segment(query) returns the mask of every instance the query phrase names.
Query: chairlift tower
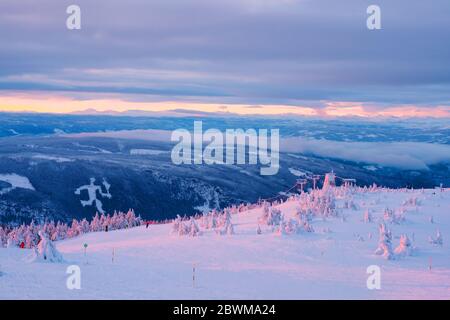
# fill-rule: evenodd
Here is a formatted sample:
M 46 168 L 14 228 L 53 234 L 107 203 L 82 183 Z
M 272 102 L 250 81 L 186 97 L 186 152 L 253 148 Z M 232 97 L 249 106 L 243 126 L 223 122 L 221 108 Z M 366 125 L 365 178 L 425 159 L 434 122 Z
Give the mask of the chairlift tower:
M 321 176 L 319 175 L 314 175 L 312 176 L 313 184 L 313 189 L 316 190 L 317 184 L 317 183 L 321 178 Z
M 344 183 L 344 187 L 353 187 L 356 183 L 356 179 L 342 179 Z
M 297 179 L 296 185 L 298 186 L 296 187 L 300 187 L 300 191 L 302 194 L 304 190 L 304 186 L 307 184 L 307 180 L 305 179 Z

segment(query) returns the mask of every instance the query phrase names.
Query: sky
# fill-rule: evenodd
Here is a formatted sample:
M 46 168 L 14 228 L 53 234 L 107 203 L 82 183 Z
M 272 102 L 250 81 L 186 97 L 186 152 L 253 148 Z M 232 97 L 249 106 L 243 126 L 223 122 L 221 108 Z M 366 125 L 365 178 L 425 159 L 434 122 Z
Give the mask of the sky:
M 88 109 L 116 111 L 137 110 L 157 111 L 180 110 L 247 115 L 256 114 L 275 114 L 317 116 L 385 116 L 450 117 L 450 1 L 360 0 L 110 0 L 1 0 L 0 5 L 0 111 L 72 112 Z M 76 3 L 81 9 L 81 30 L 67 30 L 66 25 L 66 7 Z M 381 30 L 367 30 L 367 6 L 377 4 L 381 9 Z

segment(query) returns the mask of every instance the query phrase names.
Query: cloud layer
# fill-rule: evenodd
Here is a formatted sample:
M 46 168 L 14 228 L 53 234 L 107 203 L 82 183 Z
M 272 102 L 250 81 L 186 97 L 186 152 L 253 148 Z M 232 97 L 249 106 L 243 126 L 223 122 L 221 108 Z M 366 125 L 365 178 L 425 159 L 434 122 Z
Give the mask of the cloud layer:
M 448 35 L 450 2 L 446 0 L 435 0 L 432 4 L 425 1 L 387 0 L 376 1 L 382 9 L 382 31 L 369 31 L 366 27 L 366 9 L 373 1 L 361 0 L 336 1 L 332 0 L 152 0 L 96 0 L 75 0 L 82 10 L 82 31 L 70 31 L 65 28 L 66 8 L 73 1 L 33 0 L 3 0 L 0 4 L 0 90 L 62 92 L 72 97 L 80 93 L 93 94 L 120 94 L 126 99 L 172 99 L 222 103 L 311 105 L 318 109 L 325 107 L 320 101 L 353 101 L 371 103 L 379 110 L 392 105 L 412 104 L 427 107 L 450 105 L 450 43 Z
M 450 162 L 450 145 L 445 145 L 415 142 L 397 142 L 393 143 L 371 142 L 346 142 L 325 140 L 309 139 L 295 137 L 291 138 L 286 138 L 281 141 L 280 149 L 285 152 L 309 154 L 317 156 L 371 164 L 375 164 L 386 167 L 391 167 L 409 170 L 428 170 L 430 165 L 437 164 L 443 162 Z

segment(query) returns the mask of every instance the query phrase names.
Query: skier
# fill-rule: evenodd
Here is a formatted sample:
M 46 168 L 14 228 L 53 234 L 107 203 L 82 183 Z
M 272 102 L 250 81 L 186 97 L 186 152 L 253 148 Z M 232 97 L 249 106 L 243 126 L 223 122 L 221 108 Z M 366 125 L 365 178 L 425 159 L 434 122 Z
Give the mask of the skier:
M 146 229 L 150 228 L 149 227 L 149 221 L 146 221 Z
M 25 248 L 25 243 L 22 241 L 20 245 L 20 248 L 23 249 Z
M 108 232 L 108 225 L 106 225 L 105 228 L 105 232 Z

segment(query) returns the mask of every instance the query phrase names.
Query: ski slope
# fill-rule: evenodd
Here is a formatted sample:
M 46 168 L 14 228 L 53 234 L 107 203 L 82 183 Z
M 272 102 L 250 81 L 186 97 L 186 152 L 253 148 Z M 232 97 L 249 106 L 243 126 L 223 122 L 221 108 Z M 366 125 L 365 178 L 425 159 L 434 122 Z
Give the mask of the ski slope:
M 55 244 L 65 259 L 65 263 L 29 263 L 25 261 L 32 250 L 0 248 L 0 299 L 331 299 L 450 299 L 450 190 L 393 190 L 381 189 L 370 193 L 356 189 L 335 201 L 340 213 L 338 217 L 323 219 L 314 217 L 312 224 L 314 231 L 295 234 L 279 235 L 268 226 L 261 225 L 262 234 L 257 234 L 258 220 L 264 210 L 260 208 L 232 215 L 235 235 L 219 235 L 212 230 L 202 230 L 202 235 L 195 237 L 172 235 L 172 225 L 153 225 L 118 231 L 91 233 Z M 385 208 L 397 209 L 401 207 L 406 210 L 404 222 L 387 224 L 393 235 L 393 249 L 398 245 L 400 234 L 409 234 L 415 248 L 413 255 L 389 260 L 374 254 L 378 244 L 378 222 L 382 220 Z M 81 290 L 69 290 L 66 286 L 68 265 L 78 265 L 81 269 Z M 366 283 L 368 277 L 367 266 L 378 265 L 381 269 L 381 290 L 368 290 Z M 291 200 L 277 206 L 287 218 L 295 216 L 297 200 Z M 439 228 L 443 238 L 443 246 L 429 243 L 429 236 L 434 237 Z M 371 211 L 373 222 L 363 222 L 366 209 Z M 350 197 L 356 208 L 343 209 Z M 404 204 L 415 197 L 419 204 Z M 82 246 L 88 244 L 86 257 Z M 193 282 L 193 267 L 196 276 Z

